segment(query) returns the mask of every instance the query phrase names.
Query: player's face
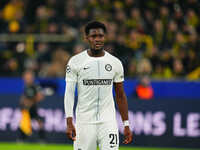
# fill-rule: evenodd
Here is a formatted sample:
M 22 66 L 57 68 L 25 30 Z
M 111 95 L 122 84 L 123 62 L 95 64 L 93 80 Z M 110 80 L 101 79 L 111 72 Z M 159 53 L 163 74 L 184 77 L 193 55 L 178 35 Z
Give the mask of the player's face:
M 23 77 L 24 78 L 24 82 L 28 85 L 31 85 L 34 81 L 34 77 L 32 73 L 30 72 L 26 72 Z
M 90 29 L 88 36 L 87 34 L 87 39 L 89 43 L 91 49 L 98 50 L 102 50 L 104 46 L 105 38 L 105 34 L 103 29 L 99 28 L 95 29 Z

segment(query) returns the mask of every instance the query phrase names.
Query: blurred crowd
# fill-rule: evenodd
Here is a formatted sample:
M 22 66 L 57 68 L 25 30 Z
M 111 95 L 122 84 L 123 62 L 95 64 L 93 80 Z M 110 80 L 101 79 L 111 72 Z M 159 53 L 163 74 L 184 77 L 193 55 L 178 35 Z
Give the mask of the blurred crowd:
M 25 33 L 29 34 L 33 33 L 52 34 L 63 34 L 69 37 L 69 40 L 65 42 L 35 42 L 34 39 L 28 39 L 24 42 L 0 42 L 0 76 L 21 76 L 22 72 L 27 69 L 31 69 L 40 77 L 65 77 L 65 68 L 67 61 L 71 56 L 80 52 L 89 46 L 84 42 L 83 27 L 88 21 L 97 20 L 104 22 L 108 29 L 108 36 L 105 48 L 106 50 L 119 58 L 123 63 L 125 70 L 125 76 L 129 78 L 136 78 L 142 75 L 147 75 L 154 79 L 188 79 L 195 80 L 200 78 L 200 0 L 47 0 L 43 1 L 39 0 L 0 0 L 0 33 L 12 34 Z

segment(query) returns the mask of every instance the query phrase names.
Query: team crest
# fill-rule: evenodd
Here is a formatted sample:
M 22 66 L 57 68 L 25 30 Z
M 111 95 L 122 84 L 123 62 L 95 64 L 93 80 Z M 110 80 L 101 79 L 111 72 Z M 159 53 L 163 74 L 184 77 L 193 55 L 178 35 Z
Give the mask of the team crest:
M 66 70 L 67 73 L 70 73 L 71 69 L 69 65 L 67 65 Z
M 112 70 L 112 66 L 110 64 L 106 64 L 105 67 L 106 71 L 111 71 Z

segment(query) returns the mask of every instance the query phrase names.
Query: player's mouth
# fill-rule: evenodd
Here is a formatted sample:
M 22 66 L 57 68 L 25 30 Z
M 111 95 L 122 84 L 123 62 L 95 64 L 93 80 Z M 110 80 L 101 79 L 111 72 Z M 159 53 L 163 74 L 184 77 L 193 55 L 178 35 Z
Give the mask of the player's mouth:
M 95 44 L 95 47 L 102 47 L 104 45 L 100 43 L 97 44 Z

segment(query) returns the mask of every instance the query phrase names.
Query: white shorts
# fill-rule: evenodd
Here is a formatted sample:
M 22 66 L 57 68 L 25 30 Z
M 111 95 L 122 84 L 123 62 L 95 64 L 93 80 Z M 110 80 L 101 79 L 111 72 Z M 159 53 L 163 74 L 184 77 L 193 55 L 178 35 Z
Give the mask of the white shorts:
M 119 146 L 119 136 L 117 124 L 116 122 L 104 122 L 106 123 L 90 124 L 76 124 L 76 141 L 74 141 L 74 150 L 96 150 L 98 146 L 100 150 L 118 150 Z

